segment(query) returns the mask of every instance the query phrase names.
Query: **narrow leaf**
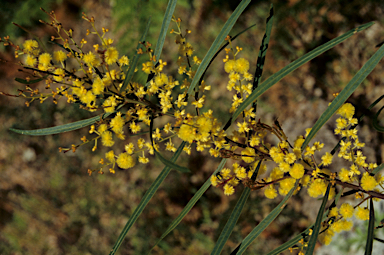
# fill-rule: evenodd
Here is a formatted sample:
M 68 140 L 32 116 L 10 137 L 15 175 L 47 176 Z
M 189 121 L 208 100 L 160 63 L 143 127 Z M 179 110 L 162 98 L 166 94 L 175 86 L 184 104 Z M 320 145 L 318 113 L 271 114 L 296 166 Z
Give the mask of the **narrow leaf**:
M 274 13 L 273 8 L 273 4 L 271 4 L 270 12 L 270 16 L 267 18 L 266 27 L 266 31 L 262 40 L 261 46 L 260 47 L 258 56 L 257 61 L 255 75 L 253 85 L 253 90 L 257 88 L 260 82 L 262 75 L 266 54 L 268 49 L 271 32 L 273 23 L 273 19 Z
M 49 76 L 47 75 L 43 77 L 38 79 L 33 80 L 29 80 L 29 81 L 19 78 L 15 78 L 15 82 L 16 81 L 20 83 L 28 85 L 33 84 L 39 82 L 43 80 L 47 77 Z
M 258 56 L 257 61 L 255 73 L 255 77 L 254 79 L 252 91 L 256 89 L 258 87 L 261 80 L 264 65 L 267 51 L 268 49 L 271 32 L 272 28 L 274 12 L 273 9 L 273 4 L 271 4 L 270 12 L 270 16 L 267 18 L 266 27 L 266 31 L 263 37 Z M 253 111 L 256 115 L 257 109 L 257 101 L 255 100 L 252 105 Z
M 277 207 L 272 210 L 253 230 L 247 235 L 241 243 L 231 254 L 242 254 L 255 239 L 264 231 L 275 218 L 279 215 L 286 205 L 286 204 L 291 197 L 293 193 L 296 189 L 298 184 L 298 180 L 295 185 L 283 200 L 279 203 Z
M 192 95 L 196 86 L 202 75 L 205 71 L 209 63 L 224 41 L 225 37 L 228 35 L 238 18 L 247 6 L 251 1 L 252 0 L 242 0 L 238 6 L 224 25 L 222 29 L 219 34 L 214 41 L 211 46 L 198 68 L 191 83 L 188 91 L 188 95 Z
M 308 255 L 312 255 L 314 251 L 314 250 L 317 240 L 320 231 L 321 225 L 322 220 L 323 222 L 323 216 L 325 209 L 326 203 L 327 203 L 330 190 L 331 186 L 331 183 L 329 183 L 327 189 L 317 216 L 316 220 L 311 237 L 308 243 L 308 246 L 305 254 Z
M 374 174 L 376 174 L 384 168 L 384 163 L 382 163 L 382 164 L 375 168 L 372 172 L 372 174 L 376 175 Z
M 299 234 L 295 237 L 288 241 L 272 251 L 267 254 L 268 255 L 274 255 L 281 254 L 281 252 L 282 252 L 293 246 L 302 239 L 308 236 L 310 229 L 312 229 L 314 225 L 315 224 L 312 224 L 305 230 Z M 343 193 L 343 190 L 339 190 L 341 191 L 337 194 L 335 199 L 333 203 L 332 204 L 336 205 L 338 202 L 340 198 Z M 323 214 L 322 221 L 324 221 L 327 217 L 329 210 L 328 208 L 327 211 Z
M 331 117 L 342 105 L 352 94 L 363 81 L 371 72 L 382 58 L 383 58 L 384 54 L 384 44 L 364 65 L 356 74 L 346 86 L 332 102 L 331 104 L 320 117 L 312 128 L 310 132 L 306 138 L 302 146 L 302 151 L 308 145 L 310 141 L 315 135 L 318 131 Z
M 191 172 L 188 168 L 180 166 L 165 158 L 158 152 L 154 149 L 155 154 L 164 165 L 170 167 L 172 169 L 174 169 L 183 173 L 189 173 Z
M 370 210 L 369 215 L 368 232 L 366 246 L 365 251 L 365 255 L 369 255 L 372 254 L 373 246 L 374 233 L 375 225 L 374 227 L 375 221 L 375 216 L 373 202 L 372 196 L 370 199 Z
M 211 254 L 214 255 L 219 255 L 221 252 L 225 244 L 229 238 L 232 232 L 235 225 L 238 220 L 247 200 L 251 191 L 250 188 L 246 187 L 238 201 L 221 233 Z
M 199 200 L 201 197 L 205 192 L 211 185 L 210 177 L 203 185 L 195 194 L 181 212 L 173 221 L 168 228 L 162 235 L 156 243 L 152 248 L 151 251 L 156 246 L 174 229 L 175 229 L 182 220 L 188 213 Z M 214 175 L 220 171 L 221 171 L 225 164 L 227 160 L 227 159 L 223 158 L 215 171 L 211 176 Z
M 96 122 L 100 120 L 101 118 L 105 118 L 110 114 L 104 114 L 87 119 L 66 124 L 58 126 L 47 128 L 31 130 L 23 130 L 11 128 L 9 130 L 13 131 L 13 132 L 25 135 L 39 136 L 57 134 L 75 130 L 91 125 Z
M 145 194 L 137 207 L 129 219 L 119 236 L 117 240 L 110 253 L 110 255 L 114 255 L 122 243 L 125 237 L 132 226 L 138 218 L 155 193 L 161 184 L 167 176 L 171 170 L 171 168 L 167 166 L 166 166 L 152 184 L 148 190 Z M 171 160 L 173 162 L 177 161 L 176 160 L 180 155 L 185 145 L 185 142 L 182 142 L 178 149 L 173 156 Z
M 160 33 L 156 46 L 154 53 L 155 54 L 157 63 L 159 61 L 162 50 L 166 36 L 169 26 L 170 22 L 172 18 L 177 1 L 178 0 L 170 0 L 168 3 L 166 11 L 164 16 Z
M 373 119 L 373 123 L 372 123 L 375 130 L 379 132 L 384 132 L 384 127 L 383 127 L 379 125 L 378 116 L 381 112 L 383 110 L 384 106 L 380 108 L 380 109 L 375 115 Z
M 128 71 L 127 71 L 125 79 L 121 88 L 120 89 L 120 93 L 122 93 L 126 89 L 134 74 L 134 71 L 138 63 L 139 57 L 140 59 L 141 54 L 138 54 L 138 50 L 140 49 L 142 45 L 141 42 L 144 42 L 150 26 L 151 18 L 149 18 L 146 28 L 140 40 L 136 49 L 136 53 L 135 54 L 132 62 L 129 67 Z
M 285 67 L 280 70 L 276 73 L 271 76 L 265 81 L 256 89 L 251 93 L 243 103 L 241 103 L 228 122 L 226 126 L 228 128 L 246 108 L 248 106 L 253 103 L 256 99 L 267 91 L 271 87 L 287 75 L 309 61 L 340 43 L 342 42 L 356 33 L 361 31 L 369 27 L 375 23 L 371 22 L 353 29 L 342 35 L 316 48 L 310 52 L 299 58 Z

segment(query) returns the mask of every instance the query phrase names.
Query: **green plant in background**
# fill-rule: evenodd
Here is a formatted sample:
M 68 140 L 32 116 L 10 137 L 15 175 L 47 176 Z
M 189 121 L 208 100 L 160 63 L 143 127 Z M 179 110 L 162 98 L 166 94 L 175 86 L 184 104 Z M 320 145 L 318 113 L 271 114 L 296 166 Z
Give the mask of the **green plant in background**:
M 23 60 L 18 64 L 29 74 L 27 79 L 16 79 L 27 87 L 15 96 L 27 98 L 26 106 L 37 100 L 43 102 L 50 98 L 55 102 L 64 96 L 68 103 L 73 103 L 90 112 L 100 112 L 96 117 L 51 128 L 32 130 L 10 129 L 15 132 L 28 135 L 48 135 L 70 131 L 89 126 L 89 137 L 83 136 L 81 144 L 74 144 L 69 148 L 59 148 L 64 152 L 73 151 L 85 144 L 92 143 L 92 152 L 101 146 L 113 147 L 117 139 L 126 141 L 125 147 L 108 151 L 95 169 L 88 169 L 89 176 L 96 172 L 103 175 L 107 171 L 114 174 L 117 168 L 127 169 L 137 167 L 137 161 L 141 164 L 147 164 L 153 154 L 166 166 L 146 193 L 126 224 L 110 253 L 115 254 L 127 234 L 172 168 L 184 173 L 190 172 L 188 168 L 175 163 L 181 153 L 190 154 L 193 149 L 199 152 L 208 151 L 211 156 L 223 159 L 215 170 L 159 239 L 155 246 L 176 227 L 211 185 L 222 188 L 225 195 L 233 195 L 238 185 L 245 186 L 211 253 L 219 255 L 230 236 L 242 211 L 246 208 L 250 191 L 263 189 L 267 199 L 277 199 L 278 193 L 284 198 L 244 239 L 232 253 L 241 255 L 282 211 L 291 197 L 305 187 L 310 197 L 316 198 L 323 196 L 316 221 L 303 232 L 268 254 L 278 254 L 285 250 L 296 250 L 301 254 L 312 254 L 317 240 L 329 245 L 335 232 L 351 230 L 352 223 L 349 219 L 354 215 L 361 220 L 369 220 L 366 243 L 366 253 L 371 254 L 374 237 L 375 219 L 373 200 L 384 199 L 383 188 L 384 178 L 378 173 L 384 166 L 367 162 L 361 150 L 365 145 L 359 141 L 356 127 L 361 120 L 354 117 L 355 109 L 353 105 L 345 102 L 374 68 L 384 55 L 383 46 L 374 54 L 335 98 L 313 127 L 307 130 L 306 134 L 294 139 L 286 136 L 278 121 L 268 124 L 256 120 L 257 99 L 281 79 L 302 65 L 357 33 L 371 26 L 372 22 L 358 27 L 314 49 L 260 83 L 273 22 L 273 7 L 267 20 L 267 29 L 260 48 L 255 74 L 251 75 L 249 62 L 243 55 L 241 47 L 235 46 L 235 42 L 244 31 L 232 37 L 228 34 L 250 1 L 243 0 L 229 18 L 203 58 L 196 56 L 194 47 L 186 40 L 186 35 L 193 31 L 181 29 L 181 20 L 172 16 L 177 1 L 169 1 L 154 51 L 151 43 L 145 40 L 152 20 L 148 21 L 134 55 L 130 58 L 120 54 L 109 37 L 107 28 L 97 29 L 94 18 L 82 15 L 90 25 L 86 36 L 96 36 L 100 42 L 87 49 L 87 38 L 73 38 L 72 29 L 67 29 L 57 20 L 54 12 L 47 13 L 53 21 L 47 24 L 56 30 L 56 35 L 52 36 L 52 42 L 58 47 L 51 55 L 41 41 L 27 40 L 20 46 L 13 43 L 8 36 L 4 38 L 4 45 L 14 47 L 16 57 Z M 221 50 L 225 50 L 224 68 L 228 75 L 227 89 L 232 95 L 232 105 L 228 109 L 228 122 L 223 126 L 217 119 L 213 111 L 204 107 L 205 103 L 211 99 L 204 94 L 215 87 L 205 83 L 204 76 L 211 63 Z M 177 25 L 171 31 L 175 36 L 179 54 L 177 58 L 178 72 L 182 77 L 181 82 L 166 74 L 167 63 L 159 59 L 171 20 Z M 335 113 L 339 115 L 334 132 L 340 136 L 340 141 L 331 152 L 320 153 L 324 145 L 320 140 L 309 145 L 312 139 L 319 130 Z M 346 161 L 345 168 L 333 169 L 331 165 L 335 152 Z M 45 80 L 47 93 L 32 89 L 29 85 Z M 340 197 L 355 194 L 355 205 L 339 202 Z M 148 80 L 142 84 L 135 80 L 138 73 L 146 74 Z M 279 142 L 275 144 L 268 143 L 266 136 L 275 136 Z M 274 167 L 268 171 L 266 161 L 271 161 Z M 138 62 L 143 55 L 148 56 L 139 67 Z M 236 162 L 225 168 L 228 159 Z M 158 125 L 158 119 L 165 119 L 165 124 Z M 174 153 L 169 160 L 166 151 Z M 380 98 L 371 105 L 370 109 L 379 102 Z M 377 126 L 378 111 L 374 120 Z

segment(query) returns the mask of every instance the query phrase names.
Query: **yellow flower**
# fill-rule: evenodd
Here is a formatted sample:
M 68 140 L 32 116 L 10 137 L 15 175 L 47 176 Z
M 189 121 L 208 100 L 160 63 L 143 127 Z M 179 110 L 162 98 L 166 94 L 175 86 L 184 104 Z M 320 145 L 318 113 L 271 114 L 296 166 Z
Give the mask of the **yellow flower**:
M 355 110 L 354 106 L 353 105 L 349 103 L 344 103 L 346 104 L 343 104 L 340 108 L 337 113 L 338 114 L 347 119 L 352 118 L 354 114 Z
M 121 168 L 125 169 L 132 168 L 135 164 L 135 162 L 132 156 L 125 152 L 120 154 L 119 155 L 116 161 L 117 165 Z
M 90 91 L 87 91 L 84 95 L 83 93 L 80 97 L 80 101 L 88 106 L 91 106 L 91 103 L 96 101 L 96 97 L 92 92 L 92 91 L 88 90 Z
M 118 56 L 119 54 L 115 47 L 110 47 L 106 50 L 105 54 L 105 58 L 106 62 L 108 65 L 112 65 L 114 63 L 118 60 Z
M 277 192 L 275 188 L 274 189 L 273 185 L 269 185 L 266 189 L 265 187 L 264 194 L 265 196 L 270 199 L 273 199 L 277 197 Z
M 110 125 L 112 127 L 112 131 L 114 131 L 116 133 L 121 133 L 125 122 L 123 117 L 121 117 L 121 112 L 118 112 L 115 117 L 111 120 Z
M 136 133 L 140 131 L 141 129 L 141 128 L 138 124 L 137 126 L 135 122 L 131 122 L 130 124 L 130 128 L 132 132 L 132 133 Z
M 157 86 L 161 86 L 168 83 L 168 78 L 166 74 L 162 73 L 161 73 L 157 75 L 156 75 L 154 79 L 154 81 Z
M 357 219 L 362 220 L 364 221 L 369 219 L 369 210 L 367 208 L 357 207 L 355 211 L 355 215 Z
M 373 190 L 378 184 L 374 177 L 370 175 L 368 174 L 370 173 L 365 172 L 361 180 L 361 186 L 364 190 L 369 191 Z
M 64 53 L 66 52 L 64 52 L 60 50 L 61 51 L 55 51 L 53 55 L 55 61 L 59 63 L 60 62 L 62 62 L 66 60 L 67 59 L 67 55 Z
M 104 84 L 102 80 L 101 81 L 100 77 L 96 77 L 93 82 L 92 87 L 92 91 L 94 95 L 98 95 L 102 93 L 104 90 Z
M 241 151 L 242 156 L 242 160 L 247 163 L 251 163 L 256 160 L 255 159 L 256 154 L 254 149 L 249 147 L 245 148 L 245 149 Z
M 216 175 L 212 175 L 210 179 L 211 183 L 211 185 L 216 187 L 218 184 L 218 179 Z
M 28 53 L 32 53 L 37 47 L 38 49 L 38 42 L 34 40 L 26 40 L 23 44 L 24 50 Z
M 225 72 L 230 73 L 234 71 L 235 65 L 236 64 L 235 60 L 229 60 L 225 63 L 224 68 Z
M 296 163 L 290 168 L 289 173 L 293 178 L 298 179 L 302 178 L 304 174 L 305 170 L 304 172 L 304 166 L 302 164 Z
M 342 216 L 347 219 L 353 216 L 354 210 L 353 206 L 349 205 L 351 204 L 345 203 L 341 205 L 339 211 Z
M 107 130 L 108 128 L 109 127 L 105 124 L 101 124 L 100 127 L 99 125 L 97 130 L 99 134 L 101 134 Z
M 39 57 L 39 64 L 40 64 L 44 67 L 46 67 L 50 66 L 50 62 L 52 59 L 51 55 L 48 53 L 42 53 Z
M 284 172 L 279 169 L 281 168 L 276 167 L 274 168 L 273 168 L 271 172 L 270 177 L 272 180 L 276 180 L 282 178 L 284 176 Z
M 343 182 L 347 182 L 351 180 L 349 175 L 349 171 L 347 169 L 343 168 L 342 168 L 338 175 L 341 181 Z
M 110 151 L 105 154 L 106 159 L 107 159 L 112 163 L 116 162 L 115 161 L 115 155 L 113 150 Z
M 322 160 L 322 164 L 325 166 L 327 166 L 331 164 L 332 162 L 333 155 L 328 152 L 326 152 L 325 155 L 324 154 L 321 158 Z
M 249 69 L 249 64 L 248 60 L 247 60 L 243 58 L 239 58 L 241 59 L 237 59 L 235 63 L 234 70 L 239 73 L 246 73 Z
M 229 196 L 233 194 L 235 190 L 234 191 L 234 187 L 228 184 L 225 184 L 224 187 L 224 194 L 227 196 Z
M 285 179 L 281 181 L 280 181 L 279 185 L 280 185 L 279 193 L 282 195 L 286 195 L 294 186 L 296 180 L 293 178 L 289 178 Z
M 121 66 L 129 65 L 129 60 L 127 56 L 122 56 L 118 61 Z
M 113 141 L 112 136 L 112 132 L 108 131 L 106 131 L 101 134 L 102 142 L 102 144 L 107 147 L 109 147 L 113 146 L 115 142 Z
M 29 66 L 33 67 L 35 66 L 37 62 L 36 58 L 31 55 L 28 54 L 25 59 L 25 64 Z
M 321 179 L 320 179 L 313 180 L 308 189 L 308 193 L 310 196 L 315 198 L 321 195 L 324 195 L 326 191 L 327 187 L 326 183 Z
M 114 111 L 115 109 L 116 104 L 117 106 L 116 98 L 113 96 L 111 96 L 109 97 L 105 100 L 103 104 L 104 110 L 106 113 L 110 113 Z
M 96 56 L 91 52 L 86 53 L 88 54 L 83 55 L 83 61 L 87 64 L 91 66 L 92 66 L 93 62 L 96 60 Z
M 333 207 L 330 211 L 328 215 L 328 217 L 337 217 L 338 215 L 338 208 L 337 207 Z
M 53 76 L 53 79 L 59 82 L 64 80 L 64 76 L 65 72 L 63 69 L 59 68 L 55 70 L 54 73 L 55 74 L 57 74 Z
M 296 155 L 293 153 L 287 153 L 289 154 L 285 155 L 285 161 L 290 164 L 294 163 L 296 159 Z
M 192 143 L 195 138 L 196 134 L 195 133 L 195 129 L 191 126 L 186 124 L 182 124 L 179 129 L 178 136 L 181 139 L 190 143 Z
M 334 232 L 330 229 L 327 230 L 321 234 L 319 236 L 319 241 L 325 245 L 329 245 L 332 240 L 333 235 L 334 237 Z

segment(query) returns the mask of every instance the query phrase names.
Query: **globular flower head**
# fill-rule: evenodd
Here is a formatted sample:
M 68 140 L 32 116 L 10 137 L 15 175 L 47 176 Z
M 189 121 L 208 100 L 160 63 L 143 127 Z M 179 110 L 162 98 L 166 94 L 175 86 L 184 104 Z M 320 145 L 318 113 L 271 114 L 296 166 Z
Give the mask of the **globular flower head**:
M 54 72 L 55 75 L 53 76 L 54 80 L 60 82 L 64 80 L 65 71 L 63 69 L 59 68 L 57 68 Z
M 191 126 L 186 124 L 182 124 L 180 127 L 178 134 L 178 137 L 183 140 L 188 142 L 191 143 L 194 141 L 196 134 L 195 128 L 194 128 Z
M 367 208 L 357 207 L 355 211 L 355 215 L 357 219 L 362 220 L 364 221 L 369 219 L 369 210 Z
M 378 184 L 375 178 L 369 174 L 370 173 L 365 172 L 361 180 L 361 186 L 364 190 L 369 191 L 373 190 Z
M 276 198 L 277 196 L 277 192 L 275 188 L 274 189 L 273 185 L 269 185 L 268 187 L 264 189 L 264 194 L 267 198 L 272 199 Z
M 59 63 L 65 61 L 67 59 L 67 55 L 63 51 L 59 50 L 60 51 L 55 51 L 53 55 L 54 60 Z
M 39 57 L 39 64 L 45 67 L 46 67 L 50 66 L 50 62 L 52 59 L 51 55 L 48 53 L 42 53 Z
M 302 178 L 304 174 L 305 170 L 304 171 L 304 166 L 302 164 L 296 163 L 290 168 L 289 173 L 293 178 L 298 179 Z
M 321 179 L 315 179 L 310 185 L 308 189 L 308 193 L 310 196 L 315 198 L 321 195 L 324 195 L 326 191 L 327 187 L 326 183 Z
M 37 59 L 31 55 L 29 54 L 27 54 L 25 59 L 25 63 L 27 66 L 34 67 L 36 64 L 37 63 Z
M 235 60 L 229 60 L 225 63 L 224 68 L 225 72 L 230 73 L 234 71 L 235 65 L 236 64 Z
M 249 69 L 249 64 L 248 60 L 247 60 L 243 58 L 239 58 L 241 59 L 237 59 L 235 63 L 234 70 L 237 72 L 242 74 L 247 72 Z
M 26 40 L 23 44 L 24 50 L 28 53 L 32 54 L 34 50 L 38 48 L 38 46 L 39 46 L 37 41 L 33 40 Z
M 353 105 L 349 103 L 344 103 L 346 104 L 343 104 L 340 108 L 337 113 L 338 114 L 347 119 L 352 118 L 354 114 L 355 110 L 354 106 Z
M 345 203 L 341 205 L 339 211 L 342 216 L 347 219 L 353 216 L 354 210 L 353 206 L 349 205 L 351 204 Z
M 121 168 L 126 169 L 131 168 L 135 165 L 135 161 L 131 155 L 130 155 L 126 152 L 120 154 L 119 155 L 116 161 L 117 165 Z
M 235 190 L 234 191 L 234 187 L 228 184 L 225 184 L 224 187 L 224 194 L 228 196 L 233 194 Z
M 115 47 L 110 47 L 106 50 L 105 55 L 105 60 L 108 65 L 111 65 L 117 61 L 118 59 L 119 54 Z

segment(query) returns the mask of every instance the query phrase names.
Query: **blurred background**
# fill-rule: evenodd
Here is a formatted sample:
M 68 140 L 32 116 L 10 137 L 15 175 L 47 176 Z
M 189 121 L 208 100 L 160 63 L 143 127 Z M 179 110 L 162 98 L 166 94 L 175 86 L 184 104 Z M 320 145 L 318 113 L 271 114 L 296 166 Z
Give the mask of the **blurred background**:
M 35 102 L 27 109 L 22 98 L 0 96 L 0 254 L 108 254 L 125 224 L 148 188 L 163 168 L 162 164 L 153 158 L 150 164 L 110 174 L 88 176 L 87 169 L 97 167 L 99 159 L 105 155 L 105 147 L 92 152 L 92 145 L 81 146 L 75 153 L 59 153 L 58 147 L 69 147 L 80 142 L 81 137 L 88 134 L 87 128 L 58 135 L 39 137 L 24 136 L 10 132 L 8 128 L 35 129 L 59 125 L 95 116 L 61 100 L 56 105 L 50 100 L 42 104 Z M 354 0 L 342 1 L 330 0 L 252 1 L 238 21 L 230 35 L 234 35 L 252 25 L 256 26 L 236 39 L 233 44 L 243 48 L 242 57 L 248 58 L 252 67 L 256 65 L 258 51 L 265 29 L 265 21 L 269 14 L 270 3 L 274 4 L 275 14 L 270 44 L 264 68 L 263 80 L 294 60 L 320 45 L 364 23 L 375 21 L 374 25 L 306 64 L 282 80 L 258 100 L 258 118 L 270 125 L 277 118 L 291 141 L 311 127 L 333 98 L 332 94 L 340 91 L 372 55 L 377 50 L 375 46 L 384 41 L 384 6 L 381 0 L 358 1 Z M 12 21 L 29 29 L 46 42 L 54 32 L 38 20 L 49 21 L 49 17 L 38 8 L 54 11 L 64 27 L 73 29 L 78 42 L 85 36 L 89 23 L 81 19 L 82 12 L 95 17 L 97 29 L 110 28 L 109 37 L 113 38 L 120 52 L 131 57 L 150 15 L 152 19 L 148 40 L 155 45 L 167 3 L 163 1 L 41 0 L 0 1 L 0 36 L 8 35 L 18 44 L 32 37 L 12 24 Z M 181 157 L 178 162 L 192 170 L 192 174 L 183 174 L 172 171 L 128 234 L 120 249 L 120 254 L 146 254 L 156 241 L 215 169 L 219 161 L 210 157 L 207 153 L 193 153 L 191 157 Z M 238 187 L 234 196 L 226 197 L 220 189 L 210 188 L 177 228 L 165 238 L 151 254 L 209 254 L 242 190 Z M 187 39 L 194 47 L 197 55 L 202 59 L 225 22 L 237 6 L 237 1 L 209 0 L 179 0 L 174 15 L 182 19 L 182 28 L 192 30 Z M 309 199 L 305 191 L 293 197 L 283 212 L 247 250 L 247 254 L 265 254 L 288 240 L 314 222 L 321 201 Z M 383 135 L 372 128 L 372 112 L 367 111 L 367 107 L 384 93 L 383 64 L 379 64 L 348 101 L 356 107 L 356 116 L 367 115 L 359 127 L 360 141 L 367 143 L 363 151 L 369 162 L 381 163 L 383 158 Z M 267 200 L 261 192 L 253 191 L 223 254 L 229 254 L 250 231 L 281 201 L 281 196 L 274 200 Z M 229 117 L 227 113 L 232 96 L 226 92 L 227 75 L 224 71 L 222 59 L 226 56 L 221 53 L 207 72 L 205 80 L 212 87 L 207 105 L 224 124 Z M 353 231 L 338 235 L 328 247 L 317 247 L 317 254 L 361 254 L 365 244 L 366 224 L 355 224 Z M 15 77 L 26 78 L 15 64 L 13 50 L 0 45 L 0 58 L 11 62 L 0 62 L 0 91 L 17 95 L 17 89 L 24 89 L 23 85 L 14 81 Z M 168 63 L 165 72 L 182 81 L 175 68 L 177 50 L 173 35 L 168 34 L 161 58 Z M 315 139 L 325 142 L 325 150 L 330 151 L 339 140 L 333 133 L 334 123 L 333 118 L 320 131 Z M 384 218 L 383 206 L 379 204 L 375 211 L 379 221 Z M 86 36 L 89 48 L 97 42 Z M 381 252 L 383 248 L 375 242 L 374 250 Z M 44 83 L 31 86 L 43 90 Z M 335 169 L 343 162 L 334 162 Z M 384 235 L 381 228 L 376 235 Z M 172 22 L 170 28 L 177 28 Z

